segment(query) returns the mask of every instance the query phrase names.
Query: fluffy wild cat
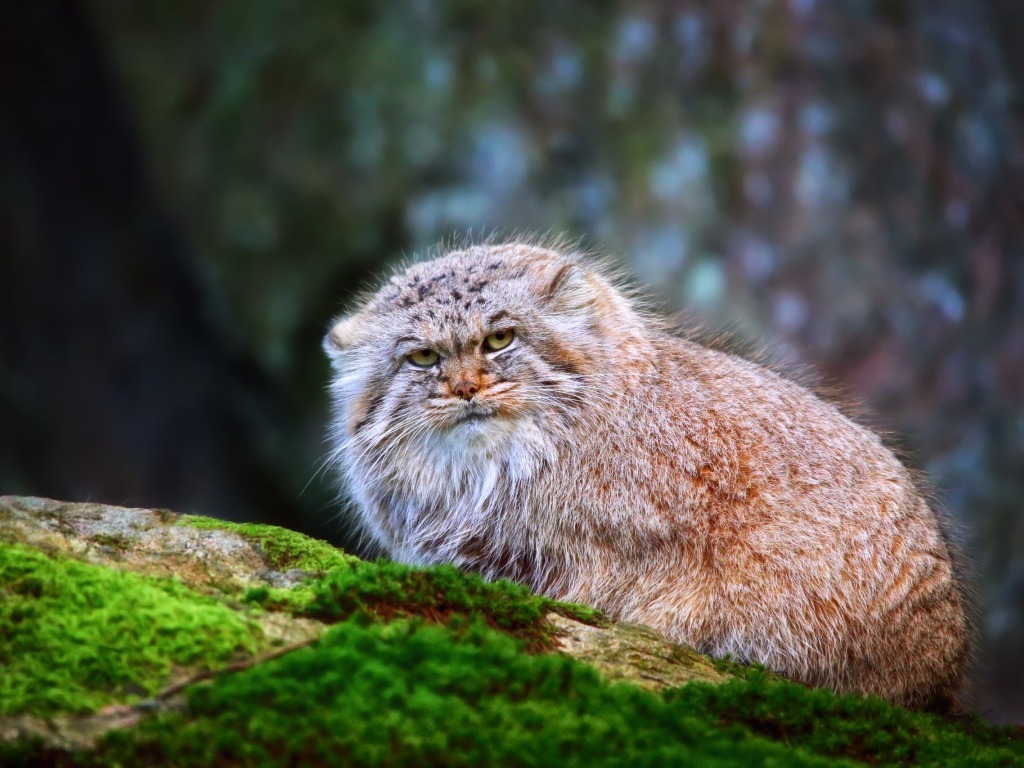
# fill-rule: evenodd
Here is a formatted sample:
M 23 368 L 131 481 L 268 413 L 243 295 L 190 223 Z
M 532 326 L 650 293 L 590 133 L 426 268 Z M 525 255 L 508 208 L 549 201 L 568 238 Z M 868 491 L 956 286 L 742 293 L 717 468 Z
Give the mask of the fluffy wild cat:
M 394 560 L 417 564 L 452 562 L 492 578 L 512 578 L 552 597 L 592 605 L 619 619 L 646 624 L 713 655 L 756 661 L 796 679 L 837 690 L 879 694 L 897 703 L 920 707 L 948 700 L 960 683 L 965 659 L 965 619 L 956 577 L 938 521 L 908 472 L 875 435 L 799 385 L 749 361 L 684 340 L 639 308 L 595 266 L 574 252 L 522 242 L 467 247 L 409 267 L 332 327 L 324 342 L 333 363 L 333 455 L 367 536 Z

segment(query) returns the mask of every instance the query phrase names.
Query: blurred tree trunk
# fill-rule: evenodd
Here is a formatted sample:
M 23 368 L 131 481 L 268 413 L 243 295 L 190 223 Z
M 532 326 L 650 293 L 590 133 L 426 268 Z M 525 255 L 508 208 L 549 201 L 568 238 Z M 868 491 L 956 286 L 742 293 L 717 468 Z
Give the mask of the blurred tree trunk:
M 43 492 L 69 498 L 172 507 L 229 516 L 264 517 L 282 501 L 273 473 L 261 471 L 260 444 L 268 434 L 257 434 L 248 413 L 260 413 L 261 424 L 280 425 L 284 416 L 255 368 L 232 355 L 204 315 L 206 303 L 180 231 L 161 208 L 149 184 L 137 140 L 83 4 L 72 0 L 36 0 L 7 4 L 0 17 L 0 253 L 0 373 L 0 488 L 4 492 Z

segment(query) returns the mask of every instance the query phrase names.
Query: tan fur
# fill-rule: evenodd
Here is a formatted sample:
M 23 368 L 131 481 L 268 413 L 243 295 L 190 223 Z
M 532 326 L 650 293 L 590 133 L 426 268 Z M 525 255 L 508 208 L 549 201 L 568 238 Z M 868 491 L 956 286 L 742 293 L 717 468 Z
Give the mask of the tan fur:
M 711 654 L 761 662 L 802 682 L 881 696 L 916 707 L 948 698 L 959 685 L 965 657 L 965 620 L 950 555 L 936 519 L 908 472 L 876 436 L 806 389 L 752 362 L 681 339 L 627 296 L 598 268 L 572 251 L 521 242 L 467 247 L 405 269 L 336 326 L 324 343 L 337 371 L 332 386 L 336 461 L 368 538 L 397 560 L 415 563 L 453 562 L 493 577 L 511 577 L 553 597 L 595 605 L 614 617 L 647 624 Z M 493 354 L 481 346 L 487 334 L 506 329 L 517 334 L 511 347 Z M 405 355 L 427 347 L 441 353 L 439 365 L 427 370 L 412 367 Z M 452 391 L 464 379 L 480 388 L 469 401 Z

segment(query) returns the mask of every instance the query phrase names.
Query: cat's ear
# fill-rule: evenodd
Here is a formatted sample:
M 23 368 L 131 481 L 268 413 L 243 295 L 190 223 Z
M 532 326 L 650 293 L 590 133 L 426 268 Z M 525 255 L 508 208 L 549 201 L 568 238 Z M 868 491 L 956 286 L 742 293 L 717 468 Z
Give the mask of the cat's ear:
M 545 287 L 541 294 L 544 301 L 554 310 L 567 311 L 581 309 L 593 305 L 598 298 L 600 289 L 590 274 L 578 264 L 570 261 L 556 263 L 545 277 Z
M 358 315 L 350 315 L 339 318 L 332 326 L 323 339 L 323 348 L 330 358 L 335 359 L 339 357 L 341 353 L 353 347 L 356 343 L 360 334 L 362 324 Z
M 576 269 L 576 265 L 569 263 L 563 263 L 557 265 L 550 275 L 547 276 L 546 287 L 542 293 L 543 299 L 550 301 L 557 297 L 569 283 L 573 273 Z

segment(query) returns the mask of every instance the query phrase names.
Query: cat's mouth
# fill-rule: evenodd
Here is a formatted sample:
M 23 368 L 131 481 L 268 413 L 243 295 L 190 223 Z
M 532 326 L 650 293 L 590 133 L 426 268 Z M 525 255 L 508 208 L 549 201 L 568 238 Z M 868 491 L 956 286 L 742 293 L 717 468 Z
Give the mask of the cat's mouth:
M 474 405 L 471 405 L 456 413 L 452 421 L 453 425 L 476 424 L 493 420 L 497 418 L 498 414 L 497 410 Z
M 497 414 L 492 413 L 478 412 L 470 412 L 465 414 L 460 415 L 457 420 L 460 423 L 489 420 Z

